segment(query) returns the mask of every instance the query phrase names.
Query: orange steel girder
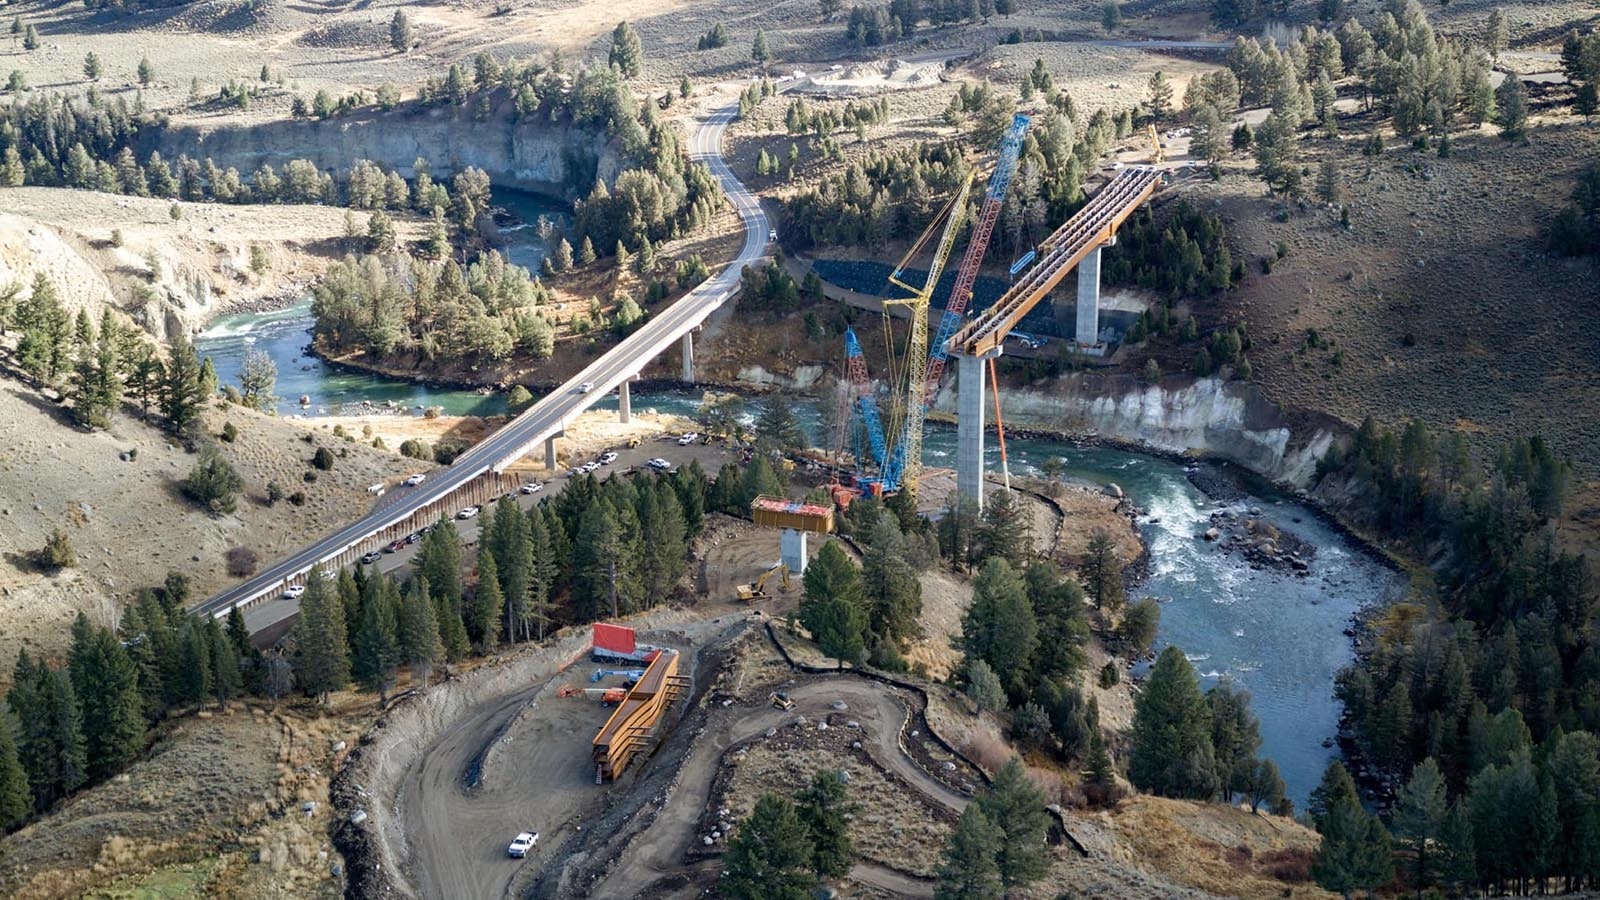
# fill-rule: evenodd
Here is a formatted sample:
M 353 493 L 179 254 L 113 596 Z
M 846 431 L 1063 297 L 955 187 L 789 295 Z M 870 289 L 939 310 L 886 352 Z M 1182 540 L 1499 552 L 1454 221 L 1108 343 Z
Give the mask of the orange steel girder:
M 1094 249 L 1110 241 L 1121 224 L 1152 195 L 1161 179 L 1160 171 L 1140 167 L 1124 169 L 1093 197 L 1088 204 L 1040 245 L 1045 255 L 990 308 L 966 325 L 951 338 L 947 352 L 979 358 L 999 350 L 1010 331 Z

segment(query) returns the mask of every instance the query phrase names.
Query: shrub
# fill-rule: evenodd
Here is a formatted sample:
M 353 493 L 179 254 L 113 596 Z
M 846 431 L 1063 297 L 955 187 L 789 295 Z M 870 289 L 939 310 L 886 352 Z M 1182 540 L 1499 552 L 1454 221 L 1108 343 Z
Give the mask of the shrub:
M 234 577 L 247 577 L 255 573 L 258 563 L 258 554 L 252 548 L 236 546 L 229 549 L 225 555 L 228 573 Z
M 1121 674 L 1119 669 L 1114 661 L 1108 661 L 1100 670 L 1098 681 L 1099 685 L 1102 689 L 1108 689 L 1118 684 L 1121 679 Z
M 416 439 L 406 439 L 400 446 L 399 451 L 405 457 L 431 462 L 434 458 L 434 451 L 426 442 Z
M 424 419 L 437 419 L 440 415 L 441 412 L 439 407 L 433 406 L 425 408 L 424 415 Z
M 434 447 L 433 453 L 434 461 L 442 465 L 450 465 L 465 448 L 455 444 L 441 442 Z
M 57 570 L 76 566 L 75 551 L 66 532 L 59 527 L 52 531 L 43 547 L 36 555 L 36 560 L 39 565 L 50 570 Z
M 327 447 L 320 447 L 316 451 L 311 460 L 311 465 L 323 471 L 329 471 L 333 469 L 335 456 Z
M 220 437 L 223 441 L 231 443 L 235 441 L 238 435 L 238 428 L 230 421 L 224 424 Z
M 232 514 L 237 508 L 237 495 L 243 486 L 243 479 L 216 447 L 209 444 L 201 449 L 198 460 L 181 486 L 181 491 L 185 496 L 204 507 L 214 515 Z
M 279 483 L 275 482 L 269 482 L 266 488 L 266 495 L 269 506 L 275 506 L 277 503 L 285 498 L 285 492 L 283 487 Z
M 318 479 L 318 473 L 313 470 L 308 470 L 302 475 L 304 483 L 315 483 Z
M 306 494 L 302 491 L 297 491 L 287 498 L 291 504 L 298 507 L 304 505 L 307 500 Z

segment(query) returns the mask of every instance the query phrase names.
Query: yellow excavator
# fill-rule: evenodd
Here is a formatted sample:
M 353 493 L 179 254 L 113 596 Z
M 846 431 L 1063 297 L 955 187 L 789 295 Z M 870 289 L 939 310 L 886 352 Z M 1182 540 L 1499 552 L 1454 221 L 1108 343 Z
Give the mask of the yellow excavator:
M 781 574 L 781 583 L 784 590 L 789 589 L 789 567 L 781 562 L 769 569 L 753 582 L 736 586 L 738 600 L 748 603 L 771 598 L 765 587 L 770 578 L 775 574 Z

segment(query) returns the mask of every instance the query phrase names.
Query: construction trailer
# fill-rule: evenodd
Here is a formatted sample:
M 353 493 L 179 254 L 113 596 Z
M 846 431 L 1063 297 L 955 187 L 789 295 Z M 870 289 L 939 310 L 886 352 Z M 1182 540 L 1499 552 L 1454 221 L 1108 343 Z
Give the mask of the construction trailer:
M 592 756 L 594 761 L 597 784 L 618 778 L 633 758 L 646 748 L 655 727 L 661 720 L 671 702 L 679 698 L 688 688 L 688 680 L 678 675 L 680 655 L 676 650 L 660 649 L 640 680 L 627 691 L 624 697 L 593 739 Z

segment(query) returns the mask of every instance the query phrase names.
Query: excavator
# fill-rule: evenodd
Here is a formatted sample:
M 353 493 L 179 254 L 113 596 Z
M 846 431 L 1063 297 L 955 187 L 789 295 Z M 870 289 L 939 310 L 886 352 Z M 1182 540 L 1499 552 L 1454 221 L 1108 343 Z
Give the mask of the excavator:
M 1155 126 L 1153 123 L 1147 126 L 1149 137 L 1151 141 L 1151 165 L 1155 165 L 1159 166 L 1164 160 L 1164 150 Z
M 781 574 L 782 586 L 785 591 L 789 588 L 789 567 L 781 562 L 765 572 L 752 583 L 742 584 L 736 587 L 737 599 L 743 602 L 750 603 L 759 600 L 769 599 L 771 595 L 764 587 L 774 574 Z

